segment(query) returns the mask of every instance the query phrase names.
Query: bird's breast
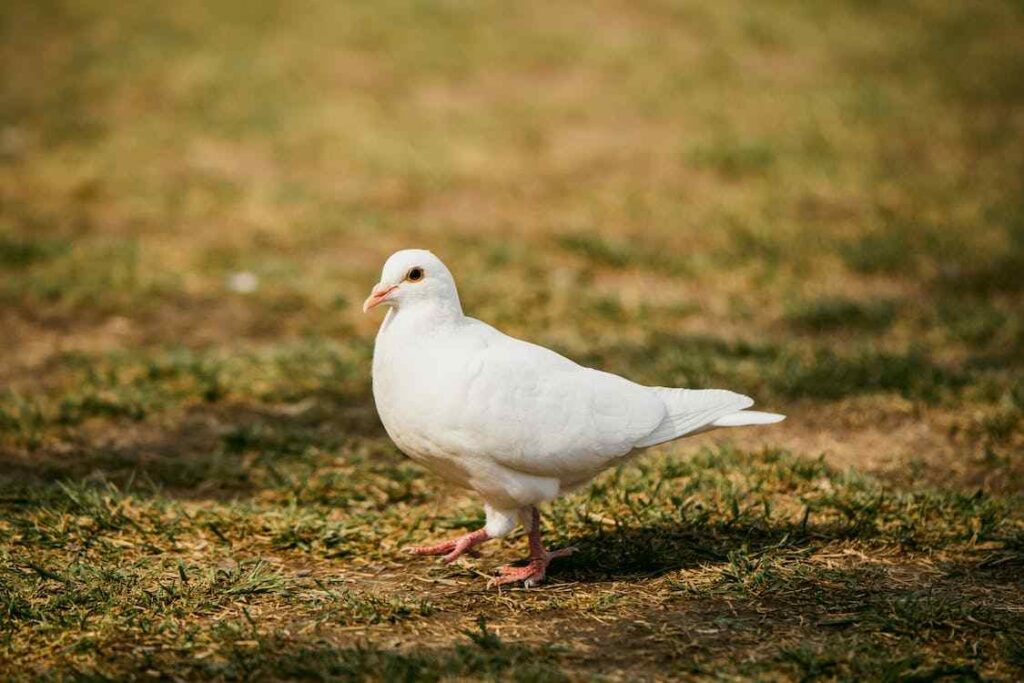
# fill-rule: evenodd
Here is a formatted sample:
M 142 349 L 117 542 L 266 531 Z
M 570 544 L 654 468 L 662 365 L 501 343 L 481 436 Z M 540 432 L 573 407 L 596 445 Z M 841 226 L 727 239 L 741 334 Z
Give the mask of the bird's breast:
M 373 393 L 379 416 L 387 432 L 398 448 L 411 458 L 423 464 L 442 477 L 463 486 L 468 481 L 467 458 L 473 457 L 472 450 L 467 447 L 464 428 L 461 418 L 464 409 L 466 373 L 471 370 L 472 360 L 461 362 L 451 349 L 440 345 L 411 342 L 398 348 L 388 340 L 379 340 L 375 350 L 373 368 Z

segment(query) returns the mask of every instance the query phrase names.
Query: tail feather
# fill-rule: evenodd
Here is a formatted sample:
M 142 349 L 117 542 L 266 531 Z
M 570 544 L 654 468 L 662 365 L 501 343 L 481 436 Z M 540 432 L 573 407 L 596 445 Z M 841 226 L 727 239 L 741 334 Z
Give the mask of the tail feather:
M 755 403 L 751 398 L 734 392 L 723 390 L 693 390 L 652 387 L 666 405 L 666 417 L 649 435 L 636 444 L 636 448 L 644 448 L 676 439 L 689 434 L 694 434 L 721 427 L 734 427 L 750 425 L 772 424 L 783 420 L 785 416 L 778 414 L 746 410 Z
M 738 427 L 743 426 L 773 424 L 784 420 L 786 416 L 781 414 L 748 410 L 743 410 L 724 416 L 713 421 L 711 425 L 715 427 Z

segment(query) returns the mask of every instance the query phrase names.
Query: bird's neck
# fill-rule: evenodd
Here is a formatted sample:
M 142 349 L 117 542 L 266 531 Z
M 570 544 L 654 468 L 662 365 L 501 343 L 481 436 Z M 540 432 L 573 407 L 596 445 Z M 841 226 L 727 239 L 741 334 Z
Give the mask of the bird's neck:
M 388 312 L 380 328 L 380 334 L 393 330 L 401 330 L 403 334 L 423 330 L 427 330 L 459 324 L 465 317 L 457 300 L 453 302 L 443 301 L 420 301 L 410 305 L 393 307 Z

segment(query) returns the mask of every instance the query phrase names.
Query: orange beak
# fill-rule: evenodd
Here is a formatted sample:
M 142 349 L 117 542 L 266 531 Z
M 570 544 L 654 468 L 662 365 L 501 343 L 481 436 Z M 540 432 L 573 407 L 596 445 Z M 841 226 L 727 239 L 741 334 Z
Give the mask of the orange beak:
M 397 285 L 384 285 L 379 283 L 372 288 L 371 293 L 364 302 L 362 309 L 364 313 L 375 307 L 386 300 L 389 294 L 397 288 Z

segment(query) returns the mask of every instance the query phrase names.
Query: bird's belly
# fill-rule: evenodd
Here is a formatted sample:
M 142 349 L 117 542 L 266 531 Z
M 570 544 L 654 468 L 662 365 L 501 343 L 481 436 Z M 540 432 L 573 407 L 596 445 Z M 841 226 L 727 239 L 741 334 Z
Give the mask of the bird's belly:
M 393 404 L 380 411 L 382 421 L 389 435 L 402 452 L 440 477 L 457 486 L 475 491 L 488 503 L 499 509 L 514 509 L 551 500 L 561 492 L 559 479 L 535 476 L 510 470 L 497 463 L 486 450 L 472 447 L 470 435 L 450 425 L 446 427 L 438 421 L 422 420 L 419 411 L 410 410 L 407 417 L 402 408 Z
M 408 435 L 397 432 L 391 437 L 401 451 L 418 463 L 426 467 L 438 476 L 453 484 L 465 488 L 470 488 L 470 477 L 465 458 L 458 453 L 454 453 L 423 437 L 421 434 Z

